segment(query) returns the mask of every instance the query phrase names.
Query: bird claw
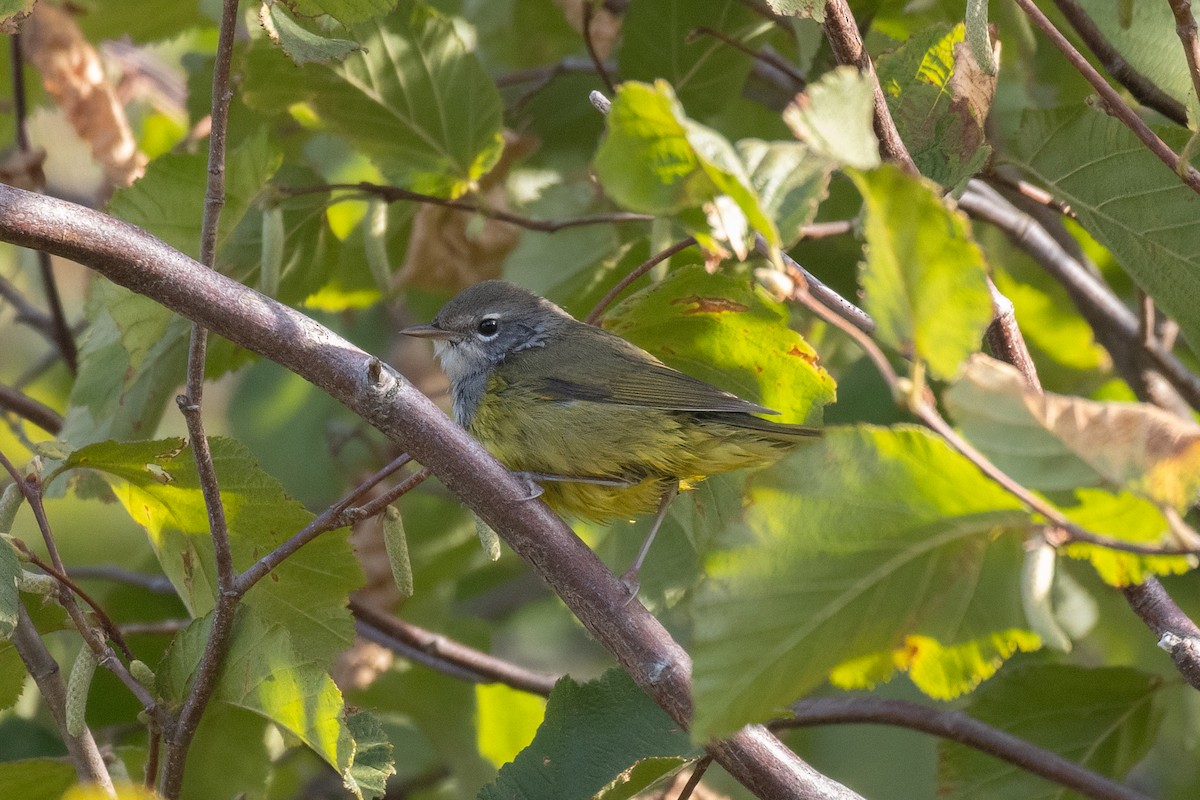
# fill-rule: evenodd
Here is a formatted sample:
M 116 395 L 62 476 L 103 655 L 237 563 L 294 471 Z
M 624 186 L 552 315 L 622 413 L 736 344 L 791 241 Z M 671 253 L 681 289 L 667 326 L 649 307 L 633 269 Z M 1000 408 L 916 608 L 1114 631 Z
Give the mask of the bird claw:
M 513 474 L 524 484 L 527 493 L 525 497 L 520 498 L 522 502 L 532 501 L 540 497 L 544 494 L 544 489 L 530 473 L 517 472 Z
M 627 605 L 635 600 L 640 590 L 640 584 L 637 578 L 637 570 L 632 568 L 622 575 L 618 580 L 621 585 L 627 592 L 630 595 L 623 605 Z

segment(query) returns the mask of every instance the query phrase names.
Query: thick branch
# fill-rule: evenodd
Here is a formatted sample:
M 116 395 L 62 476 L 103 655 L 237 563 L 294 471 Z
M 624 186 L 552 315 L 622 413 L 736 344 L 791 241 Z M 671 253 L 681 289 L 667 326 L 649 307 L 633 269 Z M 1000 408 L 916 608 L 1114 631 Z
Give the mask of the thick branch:
M 309 318 L 191 260 L 140 229 L 89 209 L 0 185 L 0 240 L 48 251 L 81 263 L 250 350 L 276 361 L 333 396 L 424 464 L 539 572 L 597 640 L 612 652 L 633 679 L 682 726 L 691 721 L 690 659 L 656 619 L 635 601 L 602 563 L 543 502 L 527 500 L 527 489 L 410 383 L 384 366 L 376 383 L 368 378 L 371 356 Z M 715 757 L 735 777 L 763 798 L 854 798 L 856 794 L 812 770 L 760 726 L 751 726 L 712 746 Z

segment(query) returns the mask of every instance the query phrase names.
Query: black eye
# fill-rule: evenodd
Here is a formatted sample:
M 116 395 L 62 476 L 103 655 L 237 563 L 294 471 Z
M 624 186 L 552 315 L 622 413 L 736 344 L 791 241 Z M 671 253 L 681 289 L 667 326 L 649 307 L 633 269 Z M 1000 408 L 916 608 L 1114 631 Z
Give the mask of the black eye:
M 479 324 L 477 329 L 480 335 L 489 338 L 496 335 L 499 327 L 498 322 L 495 318 L 488 317 L 482 320 Z

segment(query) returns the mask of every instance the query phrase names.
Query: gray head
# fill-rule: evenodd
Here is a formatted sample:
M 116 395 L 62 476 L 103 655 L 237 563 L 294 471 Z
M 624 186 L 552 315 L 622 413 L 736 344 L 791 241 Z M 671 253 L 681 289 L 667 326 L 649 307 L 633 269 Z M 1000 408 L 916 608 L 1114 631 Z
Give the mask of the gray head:
M 552 333 L 573 322 L 572 318 L 551 302 L 527 290 L 502 281 L 494 280 L 477 284 L 462 291 L 441 309 L 430 324 L 413 326 L 400 331 L 405 335 L 432 339 L 440 362 L 450 381 L 454 397 L 455 418 L 466 426 L 486 388 L 487 375 L 510 354 L 544 345 Z

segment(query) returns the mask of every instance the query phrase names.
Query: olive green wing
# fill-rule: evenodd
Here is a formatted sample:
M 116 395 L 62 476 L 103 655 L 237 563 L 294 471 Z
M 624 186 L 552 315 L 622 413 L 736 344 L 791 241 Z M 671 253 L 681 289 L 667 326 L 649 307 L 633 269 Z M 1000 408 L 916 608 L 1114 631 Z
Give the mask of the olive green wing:
M 726 412 L 749 414 L 774 414 L 779 413 L 751 402 L 667 366 L 645 351 L 620 338 L 598 329 L 583 325 L 566 333 L 563 341 L 554 346 L 521 352 L 521 371 L 539 376 L 535 391 L 546 399 L 588 401 L 677 411 Z M 572 354 L 567 361 L 561 357 L 562 351 Z

